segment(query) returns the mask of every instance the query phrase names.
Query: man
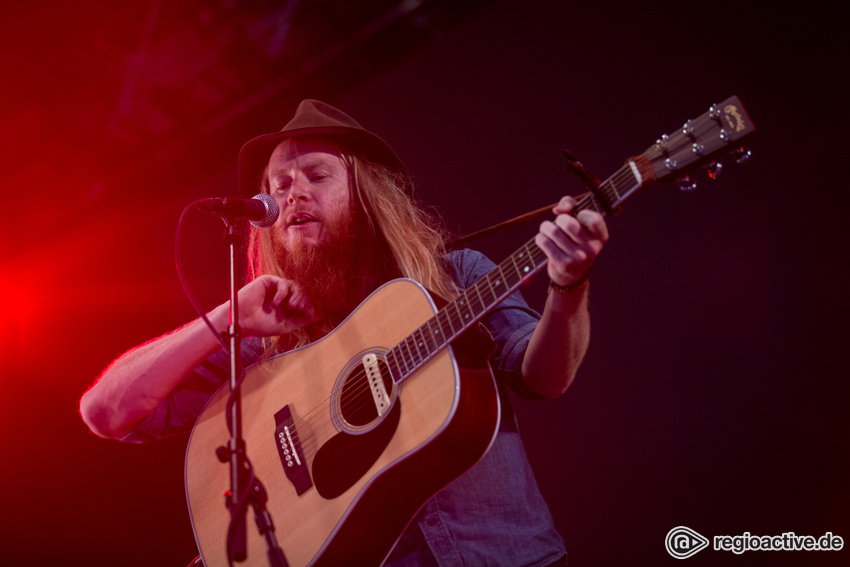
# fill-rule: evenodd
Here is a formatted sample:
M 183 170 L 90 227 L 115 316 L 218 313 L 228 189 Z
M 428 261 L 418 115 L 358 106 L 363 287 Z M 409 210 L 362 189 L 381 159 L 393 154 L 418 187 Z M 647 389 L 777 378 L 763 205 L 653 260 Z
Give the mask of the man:
M 368 295 L 391 278 L 411 278 L 439 296 L 451 299 L 494 267 L 491 261 L 469 250 L 444 254 L 442 236 L 424 212 L 414 204 L 410 179 L 401 161 L 386 143 L 340 111 L 319 101 L 305 100 L 283 130 L 254 139 L 242 148 L 239 159 L 239 191 L 249 196 L 258 190 L 271 194 L 279 203 L 281 214 L 272 229 L 252 231 L 249 242 L 250 282 L 239 291 L 243 360 L 248 364 L 313 342 L 327 335 Z M 396 565 L 546 565 L 565 562 L 565 549 L 533 479 L 503 386 L 507 385 L 525 397 L 555 398 L 563 393 L 571 382 L 588 345 L 587 280 L 591 264 L 609 236 L 601 215 L 585 210 L 572 217 L 575 201 L 565 196 L 555 208 L 556 220 L 543 222 L 534 242 L 546 253 L 550 292 L 541 317 L 529 309 L 516 293 L 482 319 L 496 347 L 491 360 L 499 386 L 503 417 L 490 450 L 477 464 L 425 503 L 399 540 L 386 564 Z M 199 320 L 135 348 L 117 359 L 81 398 L 81 414 L 92 431 L 103 437 L 141 442 L 189 430 L 213 392 L 228 379 L 228 363 L 218 339 Z M 208 318 L 218 331 L 227 330 L 229 304 L 212 309 Z

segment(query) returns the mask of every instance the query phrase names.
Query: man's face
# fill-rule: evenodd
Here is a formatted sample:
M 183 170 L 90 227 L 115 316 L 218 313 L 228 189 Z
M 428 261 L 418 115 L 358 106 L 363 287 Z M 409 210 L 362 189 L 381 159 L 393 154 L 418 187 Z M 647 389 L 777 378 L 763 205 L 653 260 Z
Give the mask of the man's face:
M 320 244 L 328 244 L 334 234 L 349 231 L 351 216 L 350 210 L 351 196 L 348 170 L 338 152 L 333 146 L 320 140 L 304 139 L 290 139 L 282 142 L 275 149 L 270 158 L 268 172 L 269 192 L 279 203 L 280 215 L 273 228 L 280 246 L 289 251 L 295 248 L 314 247 Z

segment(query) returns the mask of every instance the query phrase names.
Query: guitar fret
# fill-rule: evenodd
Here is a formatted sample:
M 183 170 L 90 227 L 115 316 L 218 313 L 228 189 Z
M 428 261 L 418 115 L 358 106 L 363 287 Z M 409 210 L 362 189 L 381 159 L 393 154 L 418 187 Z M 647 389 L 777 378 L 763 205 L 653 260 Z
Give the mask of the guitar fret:
M 394 376 L 396 384 L 400 382 L 409 374 L 403 366 L 404 360 L 400 355 L 398 344 L 387 352 L 386 358 L 391 374 Z
M 607 187 L 610 187 L 611 191 L 616 199 L 609 199 L 609 205 L 614 202 L 618 201 L 620 199 L 620 195 L 617 189 L 616 183 L 614 179 L 611 179 L 610 182 L 605 184 L 607 190 Z
M 399 346 L 404 345 L 405 349 L 410 355 L 410 359 L 405 361 L 406 367 L 405 372 L 405 376 L 410 374 L 423 364 L 429 360 L 431 356 L 440 350 L 446 343 L 444 335 L 440 330 L 438 321 L 439 313 L 438 315 L 427 322 L 417 329 L 401 342 Z
M 385 358 L 389 371 L 389 372 L 395 383 L 399 383 L 404 377 L 398 363 L 398 359 L 395 348 L 392 348 L 386 353 Z
M 405 361 L 405 365 L 407 373 L 410 373 L 415 365 L 412 365 L 412 356 L 407 339 L 404 339 L 399 345 L 401 348 Z
M 591 194 L 587 192 L 583 197 L 577 201 L 577 206 L 574 210 L 575 214 L 579 212 L 588 208 L 590 203 Z
M 399 354 L 400 354 L 403 366 L 402 366 L 404 374 L 406 376 L 412 373 L 412 369 L 410 365 L 410 361 L 408 357 L 404 356 L 403 348 L 399 348 Z M 399 347 L 403 346 L 400 343 Z
M 491 285 L 487 276 L 482 278 L 474 285 L 480 304 L 479 312 L 486 312 L 489 306 L 492 305 L 495 299 Z
M 472 313 L 469 307 L 468 300 L 468 296 L 466 292 L 463 292 L 453 304 L 456 308 L 459 319 L 459 327 L 462 329 L 466 327 L 468 321 L 471 319 Z
M 534 259 L 535 263 L 535 269 L 548 261 L 548 259 L 545 253 L 535 242 L 531 241 L 527 246 L 531 249 L 530 256 Z
M 441 310 L 437 316 L 440 326 L 440 330 L 442 330 L 446 342 L 451 339 L 449 338 L 455 335 L 455 331 L 453 326 L 451 323 L 451 319 L 447 311 Z
M 506 284 L 506 280 L 501 266 L 499 266 L 490 273 L 496 275 L 492 278 L 488 277 L 488 281 L 491 289 L 495 297 L 499 297 L 503 293 L 501 290 L 507 289 Z
M 433 325 L 435 321 L 431 319 L 424 325 L 420 327 L 419 331 L 427 347 L 428 352 L 433 355 L 442 345 L 436 339 L 434 332 Z
M 500 270 L 503 276 L 503 285 L 507 288 L 512 288 L 517 282 L 515 281 L 518 275 L 515 266 L 501 265 Z M 507 260 L 512 262 L 511 257 Z
M 513 270 L 506 274 L 509 287 L 513 287 L 519 284 L 522 278 L 521 275 L 521 271 L 518 262 L 519 259 L 516 254 L 509 256 L 508 260 L 512 263 Z
M 448 341 L 447 334 L 444 329 L 441 325 L 439 319 L 439 314 L 437 318 L 432 319 L 431 330 L 431 335 L 434 341 L 436 348 L 440 348 L 445 345 Z M 433 326 L 436 325 L 436 328 Z
M 411 354 L 412 359 L 414 367 L 418 367 L 422 362 L 422 356 L 418 348 L 417 343 L 412 333 L 405 340 L 408 350 Z
M 536 266 L 533 260 L 534 260 L 529 247 L 527 243 L 521 250 L 520 257 L 522 261 L 521 267 L 522 279 L 532 274 Z
M 628 198 L 628 196 L 640 187 L 642 183 L 640 172 L 632 160 L 622 167 L 610 180 L 611 186 L 617 190 L 615 191 L 616 199 L 613 206 L 617 206 Z
M 479 295 L 481 296 L 482 302 L 485 306 L 491 304 L 495 301 L 496 297 L 491 280 L 490 273 L 477 282 Z
M 411 334 L 415 343 L 421 360 L 423 361 L 427 359 L 431 353 L 429 351 L 425 343 L 425 340 L 422 332 L 421 327 Z
M 482 295 L 481 295 L 479 282 L 474 283 L 469 289 L 469 291 L 473 292 L 472 297 L 469 305 L 473 308 L 473 312 L 476 319 L 479 314 L 485 311 L 487 305 L 483 299 Z M 473 306 L 473 300 L 475 303 Z
M 509 275 L 514 276 L 509 279 L 509 281 L 512 287 L 518 285 L 522 280 L 522 270 L 521 263 L 523 260 L 523 254 L 521 249 L 520 252 L 514 255 L 510 258 L 513 260 L 514 272 Z
M 608 203 L 611 208 L 615 207 L 617 203 L 623 199 L 624 195 L 624 190 L 626 190 L 634 183 L 634 177 L 629 166 L 625 165 L 603 183 L 605 193 L 608 199 Z
M 603 214 L 604 209 L 601 207 L 596 196 L 590 193 L 589 197 L 591 206 L 592 206 L 594 210 L 598 213 Z

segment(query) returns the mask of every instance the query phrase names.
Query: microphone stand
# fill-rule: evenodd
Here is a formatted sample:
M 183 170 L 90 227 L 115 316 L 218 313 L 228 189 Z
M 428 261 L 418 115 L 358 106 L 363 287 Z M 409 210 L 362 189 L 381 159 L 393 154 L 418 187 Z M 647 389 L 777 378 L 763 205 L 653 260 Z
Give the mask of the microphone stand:
M 230 463 L 231 489 L 226 494 L 226 504 L 231 514 L 231 523 L 227 543 L 228 561 L 244 561 L 247 557 L 247 503 L 251 504 L 259 531 L 266 543 L 270 567 L 289 567 L 274 535 L 274 525 L 266 508 L 267 492 L 248 466 L 245 443 L 242 437 L 242 424 L 240 378 L 243 372 L 241 361 L 241 336 L 238 320 L 237 255 L 244 239 L 236 228 L 235 219 L 222 216 L 227 228 L 225 243 L 229 246 L 230 266 L 230 322 L 225 338 L 229 341 L 231 399 L 229 411 L 231 437 L 227 448 L 221 446 L 217 452 L 220 460 Z

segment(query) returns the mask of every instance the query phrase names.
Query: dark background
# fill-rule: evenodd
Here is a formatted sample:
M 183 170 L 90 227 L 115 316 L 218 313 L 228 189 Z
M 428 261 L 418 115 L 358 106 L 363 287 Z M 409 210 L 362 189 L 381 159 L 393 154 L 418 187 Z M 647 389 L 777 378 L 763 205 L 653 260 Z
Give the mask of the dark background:
M 48 2 L 14 7 L 4 4 L 0 27 L 0 189 L 3 199 L 0 347 L 3 365 L 0 560 L 7 565 L 186 565 L 196 553 L 182 488 L 185 437 L 139 447 L 99 439 L 89 433 L 77 415 L 78 397 L 117 354 L 194 317 L 173 270 L 174 231 L 181 208 L 197 197 L 235 194 L 235 157 L 244 140 L 282 127 L 302 97 L 321 98 L 338 106 L 392 143 L 417 180 L 419 198 L 442 211 L 451 230 L 465 233 L 584 190 L 564 169 L 560 150 L 568 147 L 601 178 L 715 102 L 737 93 L 759 130 L 749 165 L 727 163 L 721 179 L 684 194 L 671 185 L 654 187 L 627 204 L 623 214 L 609 221 L 611 240 L 594 267 L 591 301 L 594 338 L 575 385 L 557 402 L 518 403 L 521 425 L 538 481 L 567 544 L 571 565 L 676 564 L 663 548 L 666 532 L 682 524 L 704 535 L 840 535 L 850 544 L 848 434 L 846 182 L 843 178 L 848 44 L 839 11 L 816 1 L 791 5 L 739 2 L 583 3 L 548 0 L 303 2 Z M 193 214 L 184 233 L 188 276 L 206 309 L 226 299 L 226 256 L 218 220 Z M 847 565 L 848 552 L 721 552 L 708 549 L 687 560 L 689 565 Z M 536 231 L 533 223 L 475 245 L 499 261 Z M 527 289 L 530 302 L 542 307 L 544 281 Z

